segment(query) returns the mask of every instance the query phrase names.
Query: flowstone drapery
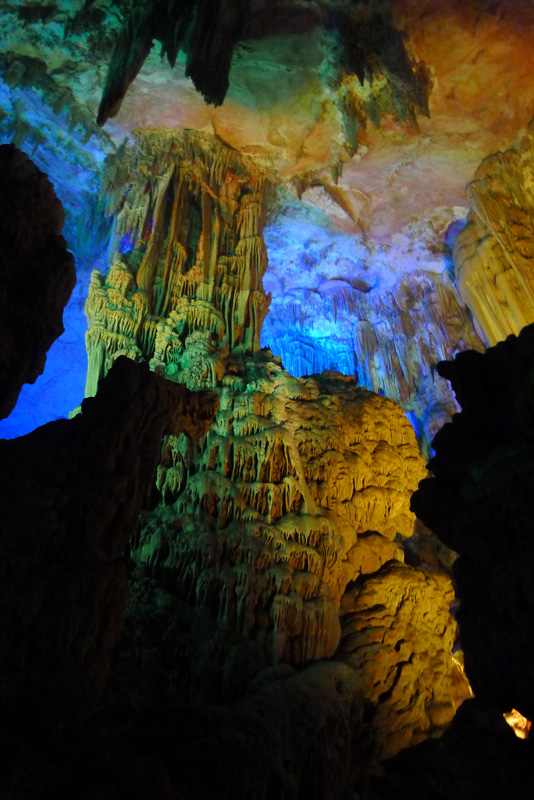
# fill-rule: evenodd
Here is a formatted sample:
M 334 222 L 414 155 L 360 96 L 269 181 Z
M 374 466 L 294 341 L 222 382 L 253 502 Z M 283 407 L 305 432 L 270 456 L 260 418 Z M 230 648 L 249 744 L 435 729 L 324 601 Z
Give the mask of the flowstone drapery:
M 452 655 L 457 628 L 448 607 L 454 596 L 448 574 L 435 563 L 431 569 L 406 565 L 401 541 L 412 536 L 414 520 L 408 508 L 409 498 L 425 471 L 412 429 L 401 409 L 389 400 L 358 387 L 352 379 L 332 372 L 306 379 L 294 379 L 264 350 L 259 358 L 240 356 L 231 360 L 231 382 L 218 391 L 222 402 L 207 437 L 193 445 L 186 435 L 164 437 L 152 509 L 143 513 L 132 555 L 138 565 L 128 623 L 159 664 L 174 665 L 174 688 L 157 672 L 146 671 L 133 647 L 126 655 L 128 683 L 142 686 L 148 704 L 158 692 L 168 693 L 169 701 L 191 694 L 211 702 L 239 697 L 249 687 L 271 683 L 264 671 L 277 669 L 280 692 L 295 666 L 315 681 L 314 663 L 327 659 L 334 670 L 346 671 L 351 687 L 345 702 L 368 711 L 353 724 L 356 737 L 368 742 L 370 763 L 422 739 L 440 734 L 469 690 L 461 668 Z M 157 608 L 164 633 L 154 640 L 150 608 Z M 147 581 L 154 596 L 150 605 L 139 601 Z M 196 649 L 190 644 L 202 631 L 202 645 Z M 248 702 L 262 704 L 261 693 Z
M 103 184 L 109 198 L 109 212 L 116 214 L 115 241 L 118 251 L 106 279 L 95 269 L 86 306 L 89 325 L 87 337 L 88 362 L 87 395 L 95 394 L 98 382 L 117 355 L 124 354 L 135 360 L 147 360 L 153 369 L 192 388 L 215 386 L 222 379 L 224 358 L 230 353 L 258 351 L 260 346 L 261 324 L 269 305 L 260 281 L 267 265 L 262 233 L 265 195 L 268 185 L 266 174 L 251 157 L 237 153 L 206 134 L 185 131 L 177 135 L 165 132 L 137 135 L 134 144 L 121 150 L 107 165 L 107 183 Z

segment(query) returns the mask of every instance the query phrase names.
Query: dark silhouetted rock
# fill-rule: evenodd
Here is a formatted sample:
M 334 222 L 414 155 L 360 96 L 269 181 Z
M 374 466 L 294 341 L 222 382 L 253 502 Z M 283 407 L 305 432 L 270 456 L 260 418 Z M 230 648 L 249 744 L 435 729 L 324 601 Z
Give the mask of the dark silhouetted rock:
M 54 732 L 82 724 L 95 709 L 106 686 L 114 645 L 122 625 L 130 567 L 128 541 L 153 480 L 163 434 L 187 432 L 194 440 L 210 426 L 218 402 L 214 395 L 200 392 L 192 393 L 159 377 L 143 366 L 121 357 L 103 381 L 96 397 L 83 401 L 81 413 L 73 419 L 53 422 L 20 439 L 0 442 L 0 591 L 2 618 L 0 637 L 0 699 L 3 715 L 0 734 L 9 740 L 9 720 L 15 719 L 26 728 L 25 737 L 33 728 Z M 43 742 L 35 746 L 46 761 Z M 18 750 L 19 757 L 28 747 L 28 742 Z
M 390 765 L 380 798 L 393 796 L 397 798 L 426 797 L 452 799 L 530 797 L 534 791 L 534 782 L 531 775 L 532 739 L 517 739 L 502 717 L 514 708 L 528 720 L 534 718 L 534 595 L 531 588 L 534 571 L 534 526 L 532 508 L 534 475 L 534 326 L 528 326 L 517 336 L 510 336 L 483 355 L 471 352 L 460 353 L 453 362 L 440 363 L 438 371 L 450 380 L 463 410 L 436 435 L 433 444 L 436 454 L 429 465 L 435 477 L 422 481 L 412 500 L 412 510 L 446 543 L 460 554 L 453 569 L 460 609 L 457 616 L 467 672 L 476 698 L 465 702 L 442 739 L 399 755 Z
M 0 153 L 0 419 L 7 417 L 14 407 L 23 384 L 33 383 L 43 370 L 48 349 L 63 331 L 62 314 L 76 282 L 73 255 L 67 251 L 65 241 L 61 235 L 64 220 L 62 207 L 47 176 L 40 171 L 27 156 L 12 145 L 1 145 Z

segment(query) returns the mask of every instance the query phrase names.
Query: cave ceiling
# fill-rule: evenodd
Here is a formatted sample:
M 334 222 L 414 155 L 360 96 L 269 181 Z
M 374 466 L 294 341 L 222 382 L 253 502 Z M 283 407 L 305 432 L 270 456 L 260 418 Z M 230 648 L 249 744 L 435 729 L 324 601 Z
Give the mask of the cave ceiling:
M 337 187 L 322 200 L 334 223 L 346 230 L 360 230 L 377 241 L 387 243 L 419 215 L 428 216 L 429 210 L 466 205 L 465 188 L 483 157 L 510 145 L 518 131 L 529 123 L 534 114 L 531 68 L 531 44 L 534 25 L 534 10 L 528 2 L 447 2 L 404 0 L 361 5 L 386 9 L 394 30 L 401 31 L 411 62 L 425 65 L 428 83 L 428 112 L 412 93 L 408 118 L 403 122 L 393 110 L 367 114 L 367 124 L 359 125 L 357 152 L 348 144 L 338 97 L 341 83 L 353 80 L 341 51 L 338 28 L 342 30 L 346 20 L 327 21 L 350 5 L 345 0 L 257 2 L 249 4 L 245 25 L 231 60 L 228 91 L 222 105 L 209 104 L 186 75 L 186 55 L 180 50 L 173 69 L 162 55 L 156 40 L 114 117 L 99 131 L 95 123 L 117 37 L 128 19 L 128 3 L 70 0 L 33 3 L 8 0 L 2 4 L 0 66 L 4 83 L 12 89 L 35 88 L 45 104 L 67 116 L 67 122 L 105 149 L 135 129 L 192 128 L 211 132 L 235 148 L 262 147 L 270 151 L 280 177 L 305 191 L 309 182 L 318 187 Z M 364 107 L 373 91 L 378 97 L 386 82 L 379 75 L 359 88 Z M 37 111 L 25 111 L 23 99 L 17 110 L 37 128 Z M 322 192 L 311 192 L 311 202 L 321 202 Z
M 421 421 L 428 408 L 454 410 L 451 398 L 435 388 L 425 371 L 432 359 L 449 358 L 459 349 L 485 346 L 470 323 L 461 300 L 452 310 L 450 293 L 456 294 L 451 254 L 455 233 L 464 226 L 469 204 L 465 190 L 484 157 L 510 147 L 534 116 L 531 44 L 534 31 L 534 6 L 525 0 L 391 0 L 352 2 L 345 0 L 294 0 L 194 3 L 112 0 L 4 0 L 0 14 L 0 138 L 23 147 L 49 174 L 67 211 L 66 238 L 78 239 L 78 263 L 95 261 L 105 250 L 98 225 L 103 203 L 98 198 L 103 160 L 136 130 L 199 129 L 230 147 L 268 160 L 279 190 L 272 204 L 272 220 L 265 233 L 270 263 L 264 286 L 274 294 L 266 329 L 285 361 L 298 350 L 291 366 L 303 373 L 338 364 L 346 373 L 357 369 L 359 380 L 403 403 Z M 395 371 L 398 360 L 404 373 L 393 388 L 373 374 L 368 355 L 374 349 L 354 326 L 368 319 L 377 332 L 392 301 L 411 315 L 411 328 L 425 327 L 424 317 L 413 317 L 413 307 L 441 307 L 428 324 L 437 326 L 429 341 L 417 343 L 417 356 L 401 343 L 392 362 L 382 356 L 382 371 Z M 275 317 L 282 314 L 300 329 L 286 348 Z M 403 367 L 404 357 L 423 363 L 419 380 Z M 323 341 L 323 357 L 306 357 L 311 341 Z M 396 324 L 387 319 L 385 339 L 398 339 Z M 92 233 L 82 245 L 80 227 Z M 360 340 L 360 353 L 345 354 Z

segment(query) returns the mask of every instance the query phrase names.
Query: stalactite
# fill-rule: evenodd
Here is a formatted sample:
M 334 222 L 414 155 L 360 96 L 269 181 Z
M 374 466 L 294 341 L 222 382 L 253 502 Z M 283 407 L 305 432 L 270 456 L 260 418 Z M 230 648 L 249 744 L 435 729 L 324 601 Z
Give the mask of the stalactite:
M 471 207 L 466 227 L 458 234 L 453 250 L 456 279 L 460 293 L 472 312 L 476 324 L 488 344 L 492 345 L 512 334 L 517 334 L 526 325 L 534 321 L 534 282 L 532 278 L 532 265 L 534 261 L 534 239 L 532 187 L 532 173 L 534 161 L 534 130 L 518 138 L 511 150 L 490 156 L 483 161 L 467 191 Z
M 151 305 L 154 283 L 160 259 L 165 231 L 165 214 L 169 188 L 173 177 L 173 169 L 171 169 L 161 179 L 157 188 L 157 197 L 154 209 L 153 223 L 146 251 L 137 273 L 137 286 L 146 293 Z
M 124 337 L 124 346 L 131 354 L 137 349 L 153 368 L 164 368 L 163 352 L 172 352 L 172 380 L 199 381 L 205 385 L 222 373 L 217 363 L 227 348 L 243 353 L 259 350 L 262 323 L 269 306 L 261 285 L 267 263 L 262 234 L 264 201 L 269 182 L 254 161 L 205 134 L 194 132 L 148 134 L 138 134 L 134 145 L 123 149 L 106 163 L 107 191 L 112 195 L 112 207 L 120 208 L 115 219 L 115 240 L 117 244 L 126 236 L 131 249 L 116 260 L 105 283 L 91 286 L 87 307 L 89 323 Z M 191 337 L 194 331 L 204 331 L 203 336 Z M 106 305 L 116 310 L 110 315 L 105 310 Z M 99 347 L 109 339 L 99 337 Z M 97 340 L 88 335 L 88 346 Z
M 358 387 L 353 379 L 334 373 L 302 379 L 293 378 L 269 350 L 260 350 L 261 327 L 269 301 L 261 287 L 267 259 L 262 233 L 268 177 L 251 160 L 202 133 L 186 132 L 176 136 L 160 132 L 138 137 L 135 146 L 120 153 L 129 169 L 107 165 L 113 193 L 122 179 L 123 205 L 115 223 L 118 241 L 126 234 L 130 249 L 117 255 L 106 279 L 96 274 L 88 302 L 90 361 L 95 378 L 104 373 L 119 351 L 148 360 L 151 368 L 171 380 L 194 388 L 213 387 L 221 405 L 209 432 L 194 445 L 184 435 L 164 437 L 150 507 L 143 515 L 133 546 L 133 559 L 164 595 L 187 606 L 207 622 L 204 651 L 214 662 L 215 682 L 221 697 L 245 686 L 261 666 L 291 665 L 306 669 L 312 661 L 341 658 L 367 687 L 378 721 L 385 713 L 397 722 L 394 733 L 386 735 L 388 753 L 398 748 L 416 726 L 423 737 L 436 728 L 429 712 L 414 707 L 413 693 L 390 708 L 388 681 L 360 656 L 374 635 L 373 617 L 338 650 L 353 600 L 351 586 L 380 585 L 380 569 L 404 561 L 400 540 L 412 536 L 414 521 L 408 507 L 408 497 L 425 471 L 409 421 L 393 402 Z M 447 630 L 447 646 L 453 635 L 454 623 L 444 603 L 430 636 L 431 657 L 419 656 L 414 692 L 427 692 L 428 679 L 454 672 L 453 656 L 436 642 Z M 385 322 L 360 331 L 378 364 L 368 367 L 376 384 L 385 368 L 404 389 L 411 376 L 404 373 L 398 345 L 391 342 L 393 327 Z M 339 313 L 362 302 L 372 304 L 369 294 L 340 279 L 322 288 Z M 421 605 L 433 596 L 422 570 L 405 570 L 399 579 L 406 599 L 417 586 Z M 196 662 L 183 663 L 170 652 L 164 655 L 196 693 Z M 386 612 L 375 615 L 388 634 L 395 629 L 388 588 L 375 605 Z M 446 723 L 456 707 L 445 680 L 437 691 L 446 709 L 442 718 Z M 431 307 L 436 297 L 421 280 L 416 302 Z M 399 318 L 414 299 L 414 287 L 410 284 L 398 304 Z M 406 655 L 386 648 L 400 674 Z M 380 300 L 393 308 L 395 297 Z M 311 303 L 321 292 L 310 292 Z
M 280 355 L 285 366 L 295 374 L 315 374 L 331 367 L 357 376 L 360 384 L 393 399 L 413 416 L 421 436 L 421 445 L 428 450 L 438 420 L 443 421 L 445 410 L 450 415 L 456 411 L 454 397 L 449 388 L 436 374 L 433 365 L 438 361 L 468 347 L 483 350 L 483 343 L 473 330 L 469 315 L 449 277 L 419 270 L 398 279 L 384 291 L 356 281 L 357 288 L 346 278 L 334 277 L 323 280 L 315 279 L 315 288 L 297 287 L 273 298 L 273 312 L 266 321 L 262 340 Z M 335 335 L 328 335 L 330 322 L 337 319 Z M 318 335 L 324 325 L 325 334 Z

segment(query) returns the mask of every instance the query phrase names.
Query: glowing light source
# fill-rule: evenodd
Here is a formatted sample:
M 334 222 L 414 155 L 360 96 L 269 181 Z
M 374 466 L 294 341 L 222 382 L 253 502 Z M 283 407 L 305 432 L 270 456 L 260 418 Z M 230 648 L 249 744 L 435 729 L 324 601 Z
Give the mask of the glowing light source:
M 531 722 L 524 717 L 520 712 L 513 708 L 510 712 L 503 714 L 505 720 L 512 729 L 517 737 L 521 739 L 525 739 L 529 738 L 531 726 Z

